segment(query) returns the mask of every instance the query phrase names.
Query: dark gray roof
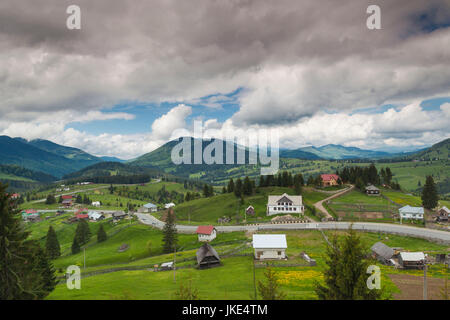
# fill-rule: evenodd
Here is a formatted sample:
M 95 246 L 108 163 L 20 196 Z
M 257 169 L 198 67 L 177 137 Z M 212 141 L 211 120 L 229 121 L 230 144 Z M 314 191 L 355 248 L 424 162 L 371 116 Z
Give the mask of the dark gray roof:
M 126 213 L 122 211 L 115 211 L 117 212 L 113 212 L 112 215 L 114 217 L 118 217 L 127 215 L 126 214 Z
M 388 246 L 381 242 L 376 242 L 371 248 L 371 250 L 379 256 L 383 257 L 385 259 L 391 259 L 394 254 L 394 250 Z
M 218 260 L 216 261 L 220 261 L 220 260 L 219 256 L 216 251 L 212 246 L 207 243 L 205 243 L 197 250 L 196 255 L 198 264 L 200 264 L 205 258 L 210 257 L 214 257 Z
M 373 185 L 370 185 L 368 186 L 364 189 L 369 190 L 377 191 L 378 189 L 378 191 L 381 190 Z

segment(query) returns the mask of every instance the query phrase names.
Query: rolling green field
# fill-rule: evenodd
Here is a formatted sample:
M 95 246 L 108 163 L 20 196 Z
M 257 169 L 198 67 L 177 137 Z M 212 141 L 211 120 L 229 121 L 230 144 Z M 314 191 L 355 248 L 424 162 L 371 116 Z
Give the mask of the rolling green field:
M 119 271 L 89 276 L 82 279 L 81 290 L 67 290 L 65 283 L 59 284 L 47 299 L 175 299 L 175 292 L 181 283 L 186 284 L 190 282 L 193 288 L 198 288 L 200 299 L 251 299 L 254 291 L 253 282 L 253 264 L 252 251 L 250 247 L 238 253 L 242 255 L 233 255 L 222 258 L 222 266 L 205 270 L 200 270 L 193 268 L 180 269 L 176 271 L 176 283 L 173 279 L 173 272 L 154 272 L 152 267 L 155 262 L 171 261 L 173 255 L 156 255 L 152 257 L 137 260 L 127 263 L 116 263 L 117 266 L 123 267 L 140 265 L 144 266 L 148 265 L 147 269 L 128 271 Z M 277 274 L 281 289 L 285 293 L 287 299 L 317 299 L 314 290 L 314 281 L 322 281 L 322 275 L 325 265 L 324 261 L 326 245 L 324 239 L 319 231 L 286 231 L 288 245 L 287 254 L 289 259 L 274 267 Z M 407 250 L 422 250 L 429 253 L 445 252 L 448 247 L 418 239 L 397 236 L 372 233 L 359 233 L 364 243 L 369 246 L 376 242 L 381 240 L 390 246 L 401 247 Z M 382 285 L 389 293 L 400 292 L 389 278 L 388 274 L 401 272 L 407 274 L 416 274 L 416 271 L 397 271 L 390 267 L 382 266 Z M 195 249 L 201 245 L 195 240 L 194 235 L 186 235 L 185 243 L 192 243 L 192 248 L 187 245 L 185 250 L 177 254 L 177 259 L 190 257 L 195 258 Z M 306 252 L 309 256 L 317 261 L 317 266 L 283 266 L 283 263 L 299 263 L 303 260 L 298 256 L 302 251 Z M 227 241 L 232 238 L 242 240 L 246 238 L 242 232 L 231 234 L 219 234 L 216 240 Z M 429 277 L 442 277 L 441 270 L 437 267 L 430 269 Z M 263 279 L 264 268 L 255 268 L 256 281 Z M 112 267 L 99 265 L 99 268 L 88 268 L 88 272 Z M 158 231 L 154 231 L 148 239 L 156 239 Z M 212 244 L 217 248 L 220 255 L 222 251 L 220 244 Z M 96 249 L 87 248 L 87 255 L 94 253 Z M 112 249 L 118 243 L 110 239 Z M 329 230 L 326 235 L 330 237 L 335 233 Z M 343 236 L 344 232 L 338 232 L 339 236 Z M 138 232 L 137 239 L 142 236 Z M 243 252 L 249 255 L 242 256 Z

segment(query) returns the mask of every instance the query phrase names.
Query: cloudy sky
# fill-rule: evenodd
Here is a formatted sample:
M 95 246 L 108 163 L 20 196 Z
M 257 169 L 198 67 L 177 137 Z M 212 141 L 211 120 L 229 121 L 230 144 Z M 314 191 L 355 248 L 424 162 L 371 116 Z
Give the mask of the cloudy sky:
M 1 0 L 0 5 L 0 134 L 29 139 L 41 138 L 80 148 L 94 154 L 132 158 L 154 149 L 171 138 L 177 129 L 191 130 L 193 120 L 203 120 L 206 127 L 221 133 L 243 133 L 250 128 L 271 128 L 279 131 L 281 147 L 291 148 L 332 143 L 378 150 L 408 150 L 430 145 L 450 136 L 450 1 L 446 0 L 340 0 L 186 0 L 182 1 L 98 0 L 40 0 Z M 81 7 L 81 30 L 68 30 L 66 9 L 72 3 Z M 381 30 L 368 30 L 366 9 L 372 3 L 381 7 Z

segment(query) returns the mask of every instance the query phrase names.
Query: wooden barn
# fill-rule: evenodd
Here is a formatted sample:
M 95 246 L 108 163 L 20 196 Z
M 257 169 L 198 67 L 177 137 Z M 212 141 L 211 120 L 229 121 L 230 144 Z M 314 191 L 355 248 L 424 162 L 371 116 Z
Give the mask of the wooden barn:
M 406 268 L 411 269 L 411 268 L 416 269 L 422 269 L 424 266 L 426 260 L 425 256 L 423 252 L 401 252 L 398 259 L 399 263 L 402 267 L 406 269 Z
M 200 269 L 213 267 L 221 265 L 220 258 L 216 251 L 212 246 L 207 243 L 205 243 L 197 250 L 196 254 L 198 266 Z
M 386 265 L 392 265 L 392 258 L 394 255 L 394 250 L 388 246 L 381 242 L 376 242 L 371 248 L 372 253 L 374 258 L 375 258 L 382 263 Z

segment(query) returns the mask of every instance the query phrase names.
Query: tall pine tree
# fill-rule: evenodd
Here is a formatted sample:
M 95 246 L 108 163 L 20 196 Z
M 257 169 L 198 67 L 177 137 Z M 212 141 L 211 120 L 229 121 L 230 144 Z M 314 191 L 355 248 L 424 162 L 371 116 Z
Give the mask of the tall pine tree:
M 177 243 L 177 231 L 175 225 L 175 216 L 174 212 L 172 208 L 170 208 L 167 214 L 167 218 L 163 229 L 163 250 L 166 254 L 167 253 L 173 252 L 176 247 Z
M 427 176 L 426 179 L 422 192 L 422 204 L 425 208 L 430 210 L 434 208 L 438 205 L 438 201 L 439 199 L 437 190 L 432 176 Z
M 104 229 L 103 224 L 101 224 L 97 232 L 97 241 L 99 242 L 103 242 L 107 240 L 107 235 Z
M 60 256 L 60 245 L 55 231 L 51 225 L 48 230 L 48 231 L 46 239 L 46 252 L 49 258 L 51 259 L 55 259 Z

